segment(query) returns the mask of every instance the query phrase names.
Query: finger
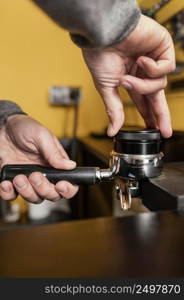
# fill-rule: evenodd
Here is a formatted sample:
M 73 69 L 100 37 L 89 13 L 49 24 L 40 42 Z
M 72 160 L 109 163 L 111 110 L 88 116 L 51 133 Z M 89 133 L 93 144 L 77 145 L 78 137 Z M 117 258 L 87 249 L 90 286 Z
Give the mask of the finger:
M 59 147 L 59 142 L 56 142 L 56 139 L 51 135 L 48 134 L 44 135 L 44 134 L 40 137 L 39 138 L 39 148 L 44 157 L 49 164 L 55 168 L 68 169 L 72 169 L 76 167 L 76 163 L 73 161 L 68 159 L 67 157 L 68 157 L 65 152 L 61 145 Z
M 98 88 L 98 90 L 101 95 L 105 105 L 106 109 L 110 122 L 107 133 L 108 133 L 109 136 L 114 136 L 119 130 L 122 126 L 124 121 L 124 112 L 123 107 L 119 93 L 117 88 L 109 87 L 105 87 L 103 88 Z
M 35 192 L 40 198 L 49 200 L 54 201 L 61 199 L 61 195 L 55 190 L 54 184 L 50 183 L 44 175 L 38 172 L 34 172 L 29 176 L 29 180 Z
M 150 104 L 150 101 L 143 95 L 138 94 L 134 92 L 128 92 L 130 96 L 130 97 L 136 106 L 138 110 L 143 118 L 148 129 L 149 128 L 157 128 L 158 126 L 157 121 L 153 112 L 152 108 Z
M 149 57 L 143 56 L 138 58 L 137 62 L 138 66 L 142 68 L 147 75 L 152 78 L 157 78 L 162 77 L 170 73 L 175 70 L 175 64 L 174 53 L 173 55 L 173 59 L 161 59 L 157 61 L 156 61 Z
M 3 181 L 2 183 L 1 181 L 0 188 L 0 195 L 3 200 L 15 200 L 17 197 L 17 195 L 14 189 L 13 184 L 9 181 Z
M 66 181 L 62 181 L 58 182 L 55 186 L 55 187 L 58 193 L 62 195 L 62 197 L 67 198 L 65 199 L 69 199 L 71 198 L 77 193 L 79 188 L 78 187 L 78 186 L 73 185 L 70 183 Z
M 145 79 L 135 77 L 130 75 L 126 75 L 122 78 L 121 83 L 121 85 L 129 91 L 135 91 L 136 93 L 143 94 L 151 94 L 159 91 L 163 89 L 167 86 L 167 80 L 166 76 L 164 77 L 157 78 L 153 79 L 149 78 L 143 78 Z
M 63 157 L 63 158 L 68 160 L 69 158 L 68 154 L 67 154 L 62 145 L 59 141 L 55 136 L 53 136 L 55 144 L 58 150 L 61 154 Z
M 37 204 L 42 202 L 43 200 L 38 196 L 29 182 L 26 176 L 24 175 L 18 175 L 14 178 L 13 183 L 18 193 L 26 200 L 33 203 Z
M 172 128 L 170 114 L 166 99 L 164 90 L 163 90 L 151 95 L 148 96 L 148 101 L 149 101 L 158 124 L 158 126 L 163 136 L 163 137 L 167 138 L 171 136 L 172 134 Z

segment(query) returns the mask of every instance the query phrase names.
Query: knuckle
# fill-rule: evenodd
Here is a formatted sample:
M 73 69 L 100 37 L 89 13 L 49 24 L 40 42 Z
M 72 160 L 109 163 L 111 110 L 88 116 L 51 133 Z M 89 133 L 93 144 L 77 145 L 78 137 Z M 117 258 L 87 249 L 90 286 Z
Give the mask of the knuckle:
M 40 191 L 37 191 L 39 197 L 43 199 L 44 198 L 45 199 L 49 199 L 49 193 L 46 189 L 46 191 L 38 190 Z
M 143 86 L 141 86 L 137 88 L 137 92 L 142 95 L 145 94 L 149 93 L 152 88 L 150 84 L 148 83 Z
M 142 94 L 146 94 L 150 87 L 150 83 L 148 79 L 140 79 L 140 81 L 138 82 L 134 82 L 132 91 L 141 95 Z
M 107 114 L 110 118 L 114 117 L 114 111 L 108 108 L 106 108 L 106 112 Z
M 108 115 L 112 115 L 116 113 L 117 112 L 121 112 L 123 111 L 123 107 L 121 102 L 117 102 L 114 104 L 113 102 L 110 108 L 109 105 L 107 108 L 106 106 L 106 111 Z
M 54 184 L 51 183 L 46 181 L 46 179 L 45 179 L 40 186 L 40 190 L 39 193 L 44 197 L 48 195 L 52 195 L 53 193 L 55 196 L 55 189 Z
M 141 95 L 148 94 L 148 93 L 147 89 L 138 89 L 137 92 Z
M 148 71 L 148 76 L 153 79 L 156 78 L 158 73 L 153 71 L 153 70 L 149 72 Z
M 35 171 L 33 172 L 29 175 L 29 179 L 33 179 L 35 175 L 36 176 L 39 176 L 41 174 L 39 172 Z
M 19 191 L 19 195 L 25 199 L 26 200 L 30 202 L 35 202 L 39 200 L 39 198 L 35 192 L 28 189 L 25 190 L 20 192 Z
M 155 65 L 153 69 L 153 67 L 151 68 L 152 67 L 148 68 L 147 73 L 150 78 L 156 78 L 158 75 L 157 76 L 158 72 L 158 67 L 156 66 Z
M 37 181 L 39 180 L 40 181 L 41 179 L 41 183 L 43 181 L 44 177 L 41 176 L 43 175 L 39 172 L 35 171 L 33 172 L 29 175 L 28 179 L 32 184 L 36 185 Z
M 54 163 L 54 162 L 57 158 L 59 160 L 60 159 L 61 161 L 61 155 L 57 149 L 56 149 L 50 153 L 47 153 L 47 158 L 48 162 L 53 163 Z
M 55 191 L 53 191 L 52 187 L 50 187 L 46 185 L 47 186 L 43 186 L 41 189 L 37 190 L 38 196 L 43 199 L 51 200 L 56 197 L 57 197 L 55 193 Z
M 45 138 L 45 134 L 49 132 L 49 130 L 42 125 L 40 123 L 39 126 L 40 124 L 39 129 L 37 126 L 37 135 L 36 136 L 39 141 L 42 140 L 46 139 Z
M 35 201 L 38 199 L 34 196 L 36 195 L 32 192 L 29 192 L 29 191 L 25 193 L 20 193 L 20 197 L 21 196 L 25 199 L 31 201 Z

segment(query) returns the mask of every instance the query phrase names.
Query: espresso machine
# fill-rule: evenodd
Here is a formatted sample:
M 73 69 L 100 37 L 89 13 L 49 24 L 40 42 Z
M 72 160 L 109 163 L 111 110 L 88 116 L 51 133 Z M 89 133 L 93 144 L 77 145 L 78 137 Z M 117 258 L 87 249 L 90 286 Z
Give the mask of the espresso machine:
M 164 164 L 164 141 L 158 129 L 145 129 L 143 130 L 120 130 L 114 138 L 114 150 L 110 153 L 109 162 L 109 168 L 105 169 L 101 169 L 98 167 L 77 167 L 72 170 L 63 170 L 37 165 L 5 165 L 2 170 L 0 180 L 8 180 L 12 181 L 15 176 L 19 174 L 23 174 L 27 176 L 36 171 L 44 174 L 50 182 L 55 183 L 61 180 L 67 180 L 73 184 L 84 185 L 98 184 L 111 181 L 117 178 L 120 179 L 115 185 L 115 191 L 120 202 L 121 209 L 125 211 L 131 209 L 132 198 L 137 197 L 141 197 L 144 205 L 151 210 L 170 209 L 175 209 L 184 210 L 184 163 L 180 162 L 168 163 Z

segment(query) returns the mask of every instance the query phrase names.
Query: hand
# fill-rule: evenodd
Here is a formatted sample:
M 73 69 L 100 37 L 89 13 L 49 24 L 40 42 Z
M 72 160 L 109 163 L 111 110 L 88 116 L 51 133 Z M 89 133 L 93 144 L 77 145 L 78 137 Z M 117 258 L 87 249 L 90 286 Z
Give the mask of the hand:
M 172 130 L 169 110 L 167 104 L 164 89 L 167 84 L 167 80 L 166 75 L 175 69 L 175 56 L 173 43 L 170 35 L 166 29 L 153 20 L 147 17 L 142 15 L 136 28 L 125 40 L 109 48 L 98 50 L 83 50 L 83 56 L 92 74 L 95 85 L 103 100 L 110 120 L 110 124 L 108 128 L 108 135 L 112 136 L 116 134 L 123 124 L 124 118 L 123 108 L 118 90 L 118 87 L 124 87 L 128 92 L 131 98 L 137 107 L 143 118 L 148 128 L 159 128 L 164 137 L 168 137 L 172 135 Z
M 40 164 L 44 166 L 51 166 L 55 168 L 68 169 L 73 169 L 76 165 L 76 163 L 70 160 L 63 148 L 55 136 L 47 129 L 39 123 L 28 116 L 24 115 L 13 115 L 8 118 L 7 122 L 0 131 L 0 157 L 1 167 L 6 164 Z M 34 172 L 28 178 L 24 175 L 19 175 L 14 178 L 13 183 L 9 181 L 3 181 L 0 185 L 0 195 L 3 200 L 12 200 L 17 197 L 16 192 L 20 194 L 25 200 L 35 203 L 41 203 L 45 199 L 55 201 L 62 198 L 72 198 L 79 188 L 68 182 L 60 181 L 55 185 L 51 183 L 40 173 Z

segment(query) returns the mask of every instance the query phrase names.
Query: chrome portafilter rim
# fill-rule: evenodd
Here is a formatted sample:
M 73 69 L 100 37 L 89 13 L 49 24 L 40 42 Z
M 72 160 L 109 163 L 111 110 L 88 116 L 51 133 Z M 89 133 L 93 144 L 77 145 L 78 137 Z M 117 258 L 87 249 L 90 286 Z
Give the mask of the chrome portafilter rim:
M 127 210 L 131 207 L 132 195 L 136 195 L 136 191 L 138 191 L 139 187 L 139 183 L 143 180 L 159 176 L 162 172 L 164 156 L 162 149 L 162 138 L 159 130 L 155 129 L 150 130 L 146 129 L 144 130 L 130 130 L 120 131 L 114 139 L 115 145 L 115 150 L 111 154 L 112 157 L 116 157 L 119 161 L 119 171 L 117 175 L 124 183 L 124 198 L 122 191 L 121 184 L 117 185 L 116 187 L 121 205 L 122 210 Z

